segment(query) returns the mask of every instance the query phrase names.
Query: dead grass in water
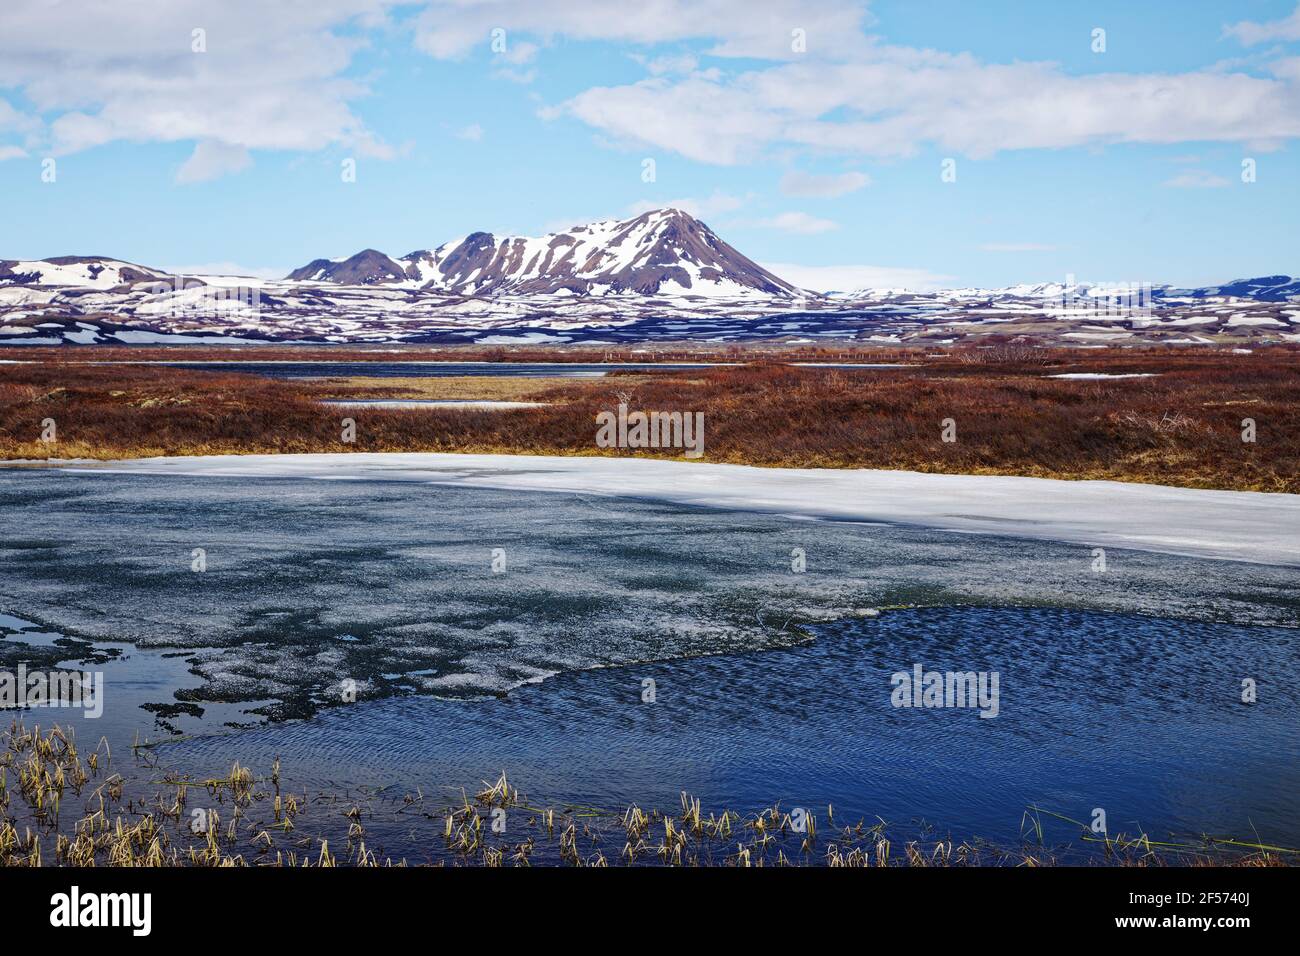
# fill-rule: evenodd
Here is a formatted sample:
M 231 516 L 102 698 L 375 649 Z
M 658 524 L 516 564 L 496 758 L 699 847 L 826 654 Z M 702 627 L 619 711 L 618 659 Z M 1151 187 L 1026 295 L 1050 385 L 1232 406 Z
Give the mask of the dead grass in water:
M 683 792 L 677 809 L 555 807 L 534 803 L 504 775 L 449 803 L 426 797 L 421 791 L 375 802 L 355 787 L 346 794 L 296 794 L 283 786 L 278 758 L 264 776 L 236 762 L 228 772 L 205 779 L 164 772 L 149 747 L 136 747 L 126 776 L 116 771 L 106 740 L 84 754 L 71 733 L 56 726 L 47 732 L 15 721 L 4 736 L 0 757 L 0 866 L 293 866 L 405 866 L 409 861 L 380 854 L 369 841 L 377 821 L 398 822 L 410 845 L 430 848 L 419 862 L 455 866 L 737 866 L 923 867 L 1056 865 L 1061 863 L 1124 866 L 1204 865 L 1285 866 L 1295 862 L 1298 851 L 1233 840 L 1201 845 L 1151 842 L 1144 834 L 1089 842 L 1086 825 L 1079 846 L 1053 849 L 1042 845 L 1041 821 L 1035 808 L 1022 846 L 1009 848 L 943 838 L 900 839 L 884 824 L 837 820 L 834 810 L 786 810 L 777 805 L 744 815 L 731 810 L 705 811 L 699 800 Z

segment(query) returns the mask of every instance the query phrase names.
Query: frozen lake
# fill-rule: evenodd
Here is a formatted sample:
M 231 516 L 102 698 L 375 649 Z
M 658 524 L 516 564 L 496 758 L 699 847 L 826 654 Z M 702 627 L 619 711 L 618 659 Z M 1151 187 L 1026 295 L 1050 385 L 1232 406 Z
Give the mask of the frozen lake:
M 0 621 L 3 667 L 87 661 L 106 673 L 107 712 L 81 734 L 201 735 L 165 749 L 170 758 L 208 767 L 281 754 L 287 767 L 321 786 L 472 783 L 506 769 L 516 783 L 551 799 L 672 804 L 681 788 L 736 808 L 780 800 L 930 822 L 962 835 L 1012 836 L 1028 801 L 1083 819 L 1100 800 L 1149 829 L 1243 832 L 1253 824 L 1267 840 L 1300 842 L 1298 722 L 1300 718 L 1300 572 L 1296 568 L 1108 547 L 1104 572 L 1087 545 L 862 521 L 816 520 L 631 498 L 408 481 L 101 472 L 0 468 L 0 611 L 39 628 Z M 971 710 L 905 710 L 891 706 L 890 674 L 915 666 L 1001 673 L 1000 716 L 987 721 Z M 1240 702 L 1241 680 L 1258 680 L 1258 702 Z M 655 703 L 641 700 L 647 677 L 659 688 Z M 343 703 L 346 681 L 358 689 L 356 703 Z

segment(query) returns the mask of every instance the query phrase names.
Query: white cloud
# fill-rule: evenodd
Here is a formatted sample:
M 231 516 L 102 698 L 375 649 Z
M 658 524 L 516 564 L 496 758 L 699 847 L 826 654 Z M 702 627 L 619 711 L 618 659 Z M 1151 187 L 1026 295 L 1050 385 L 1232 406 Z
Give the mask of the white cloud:
M 1231 186 L 1230 180 L 1204 169 L 1194 169 L 1180 174 L 1166 181 L 1162 185 L 1175 188 L 1218 188 Z
M 786 173 L 782 178 L 780 186 L 782 193 L 792 196 L 820 198 L 833 198 L 856 191 L 870 184 L 871 178 L 862 172 L 847 172 L 836 175 L 823 175 L 806 173 L 792 170 Z
M 1114 143 L 1240 142 L 1285 140 L 1300 136 L 1300 83 L 1239 73 L 1121 74 L 1068 75 L 1052 63 L 987 64 L 969 56 L 882 46 L 851 62 L 805 61 L 716 78 L 697 73 L 678 79 L 661 76 L 619 86 L 591 88 L 542 113 L 546 118 L 569 115 L 596 129 L 614 143 L 670 149 L 697 161 L 727 165 L 750 161 L 773 147 L 800 147 L 869 157 L 907 157 L 927 145 L 973 157 L 987 157 L 1003 150 L 1104 145 Z
M 29 131 L 39 126 L 39 122 L 34 118 L 19 112 L 6 100 L 0 98 L 0 130 L 6 130 Z
M 924 269 L 861 265 L 827 266 L 809 266 L 785 263 L 762 263 L 763 268 L 799 287 L 820 292 L 844 292 L 867 288 L 904 288 L 916 291 L 927 291 L 942 288 L 953 280 L 953 276 L 937 274 Z
M 1289 16 L 1275 21 L 1265 22 L 1242 21 L 1224 28 L 1224 34 L 1235 37 L 1245 45 L 1253 45 L 1270 41 L 1289 41 L 1300 40 L 1300 4 Z
M 755 156 L 763 147 L 782 138 L 781 118 L 736 95 L 722 84 L 696 75 L 677 83 L 660 77 L 621 87 L 597 87 L 584 91 L 557 108 L 541 112 L 544 118 L 570 114 L 621 143 L 640 143 L 675 151 L 694 160 L 731 166 Z
M 522 65 L 533 62 L 540 47 L 535 43 L 527 42 L 507 44 L 507 48 L 498 55 L 507 62 L 513 65 Z
M 867 34 L 867 0 L 641 0 L 635 3 L 578 4 L 568 0 L 431 0 L 410 20 L 416 46 L 437 58 L 455 58 L 490 49 L 492 28 L 507 30 L 507 46 L 493 67 L 494 75 L 526 84 L 536 78 L 539 52 L 558 38 L 638 44 L 692 43 L 691 52 L 666 52 L 643 60 L 651 75 L 642 82 L 587 89 L 541 115 L 576 117 L 613 145 L 647 144 L 705 162 L 730 165 L 788 147 L 860 157 L 906 157 L 929 145 L 976 158 L 1005 150 L 1125 143 L 1225 142 L 1279 144 L 1300 136 L 1300 74 L 1283 59 L 1270 77 L 1212 68 L 1191 73 L 1070 75 L 1055 63 L 985 63 L 972 56 L 885 45 Z M 369 89 L 347 71 L 372 32 L 389 25 L 388 11 L 413 6 L 398 0 L 320 0 L 270 3 L 260 0 L 134 0 L 130 3 L 5 0 L 0 43 L 0 89 L 17 89 L 34 112 L 23 117 L 0 99 L 0 125 L 25 132 L 24 148 L 62 154 L 114 141 L 217 143 L 246 150 L 318 150 L 332 145 L 377 158 L 395 154 L 353 111 Z M 1266 23 L 1244 21 L 1224 29 L 1246 44 L 1300 38 L 1299 9 L 1284 19 Z M 207 53 L 191 52 L 191 30 L 206 29 Z M 807 53 L 792 50 L 792 30 L 806 33 Z
M 979 246 L 980 251 L 1000 253 L 1043 252 L 1056 250 L 1056 246 L 1036 243 L 986 243 Z
M 794 0 L 644 0 L 619 3 L 576 3 L 571 0 L 433 0 L 417 21 L 417 47 L 438 58 L 462 58 L 477 47 L 489 50 L 493 28 L 505 29 L 508 52 L 519 35 L 550 41 L 555 35 L 581 40 L 609 40 L 648 44 L 705 38 L 716 42 L 707 52 L 713 56 L 788 59 L 806 55 L 848 55 L 866 46 L 861 27 L 867 13 L 864 0 L 821 0 L 816 5 Z M 793 52 L 792 30 L 804 30 L 807 54 Z
M 539 44 L 527 41 L 510 40 L 507 36 L 505 49 L 493 51 L 494 66 L 493 77 L 524 85 L 533 84 L 539 72 L 529 65 L 534 62 L 540 49 Z
M 747 201 L 743 198 L 716 190 L 710 196 L 703 198 L 682 198 L 663 200 L 645 200 L 635 203 L 629 207 L 629 215 L 636 216 L 648 211 L 664 208 L 675 208 L 701 219 L 734 211 L 742 207 Z
M 477 142 L 482 140 L 484 132 L 483 127 L 479 124 L 475 123 L 467 126 L 460 130 L 456 133 L 457 138 L 470 141 Z
M 1222 63 L 1198 72 L 1070 75 L 1054 63 L 986 63 L 970 55 L 885 45 L 863 31 L 869 19 L 865 0 L 829 0 L 813 5 L 793 0 L 646 0 L 634 4 L 578 5 L 569 0 L 433 0 L 417 22 L 417 46 L 437 57 L 459 57 L 489 43 L 492 28 L 505 28 L 509 43 L 551 43 L 557 37 L 655 45 L 690 40 L 713 41 L 700 55 L 783 61 L 737 74 L 715 67 L 699 70 L 695 52 L 640 58 L 652 75 L 637 83 L 591 88 L 541 112 L 542 117 L 572 116 L 599 131 L 601 140 L 616 146 L 645 145 L 672 150 L 698 161 L 728 165 L 746 162 L 775 147 L 799 147 L 873 157 L 906 157 L 929 145 L 973 157 L 986 157 L 1002 150 L 1104 145 L 1114 143 L 1279 142 L 1300 136 L 1300 80 L 1280 73 L 1276 79 L 1251 75 Z M 1300 7 L 1289 19 L 1267 24 L 1241 23 L 1227 30 L 1247 41 L 1290 37 L 1300 29 Z M 792 52 L 791 33 L 805 30 L 807 53 Z
M 1269 71 L 1278 77 L 1296 83 L 1300 83 L 1300 56 L 1292 56 L 1273 61 L 1268 66 Z
M 176 176 L 176 181 L 183 184 L 210 181 L 232 173 L 237 173 L 249 167 L 252 163 L 248 150 L 241 146 L 232 145 L 213 140 L 206 140 L 197 144 L 192 154 L 178 170 Z
M 688 74 L 694 72 L 699 64 L 698 58 L 690 54 L 678 54 L 676 55 L 664 56 L 646 60 L 638 58 L 646 67 L 649 72 L 655 75 L 672 74 Z
M 759 220 L 753 224 L 761 228 L 770 228 L 792 233 L 806 235 L 817 234 L 838 229 L 838 223 L 830 220 L 813 216 L 801 211 L 790 211 L 765 219 Z
M 25 150 L 20 147 L 11 145 L 0 145 L 0 162 L 12 159 L 26 158 L 29 154 Z
M 369 156 L 391 156 L 391 150 L 371 133 L 352 111 L 350 103 L 366 94 L 365 86 L 342 75 L 363 42 L 350 27 L 378 27 L 391 0 L 315 0 L 311 3 L 266 3 L 259 0 L 114 2 L 50 3 L 45 0 L 6 0 L 0 37 L 0 87 L 18 88 L 39 114 L 55 116 L 47 128 L 40 129 L 41 147 L 59 155 L 117 140 L 209 143 L 241 149 L 316 150 L 335 144 Z M 195 29 L 205 30 L 206 52 L 195 52 Z M 187 162 L 189 176 L 205 157 L 198 153 Z

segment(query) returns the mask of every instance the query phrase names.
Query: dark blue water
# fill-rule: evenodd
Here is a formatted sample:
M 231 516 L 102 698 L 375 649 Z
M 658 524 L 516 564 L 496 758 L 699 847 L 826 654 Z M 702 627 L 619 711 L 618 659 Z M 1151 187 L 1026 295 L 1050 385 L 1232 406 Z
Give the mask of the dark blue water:
M 1289 628 L 1232 626 L 1070 610 L 1001 608 L 939 608 L 886 614 L 877 620 L 820 625 L 815 642 L 796 648 L 569 673 L 493 700 L 455 701 L 407 698 L 337 708 L 314 719 L 240 734 L 236 748 L 254 765 L 284 754 L 285 773 L 332 790 L 359 782 L 430 794 L 495 779 L 502 771 L 532 798 L 606 807 L 676 805 L 683 789 L 701 798 L 705 810 L 803 806 L 823 814 L 830 803 L 838 820 L 882 819 L 904 831 L 1017 844 L 1026 808 L 1035 805 L 1083 822 L 1104 808 L 1109 832 L 1194 839 L 1205 833 L 1300 847 L 1300 634 Z M 903 709 L 891 706 L 891 675 L 920 663 L 927 669 L 998 671 L 1000 714 L 989 720 L 974 709 Z M 229 739 L 201 739 L 166 748 L 166 757 L 199 763 L 220 759 L 233 748 Z M 1042 815 L 1046 838 L 1066 842 L 1079 829 Z M 1241 703 L 1241 678 L 1258 680 L 1257 703 Z M 655 681 L 655 702 L 642 702 L 646 678 Z
M 185 477 L 0 469 L 0 611 L 41 626 L 0 622 L 0 666 L 81 664 L 105 671 L 106 715 L 77 727 L 80 740 L 108 735 L 119 754 L 139 735 L 199 734 L 156 751 L 163 765 L 209 777 L 239 760 L 264 775 L 277 755 L 295 792 L 418 792 L 451 800 L 504 772 L 536 802 L 672 808 L 686 789 L 710 811 L 802 806 L 841 820 L 881 818 L 906 831 L 1016 844 L 1031 804 L 1083 822 L 1105 809 L 1110 834 L 1222 835 L 1300 847 L 1300 575 L 1296 569 L 1111 549 L 1106 574 L 1093 573 L 1089 547 L 864 523 L 809 521 L 633 500 L 390 482 Z M 900 709 L 891 705 L 891 675 L 919 664 L 926 670 L 998 672 L 999 716 L 984 720 L 975 709 Z M 367 827 L 392 855 L 416 858 L 411 830 L 377 819 Z M 1044 815 L 1049 840 L 1067 840 L 1075 830 Z M 340 680 L 355 680 L 361 700 L 340 704 Z M 793 548 L 807 551 L 807 573 L 791 573 Z M 1244 678 L 1257 682 L 1257 702 L 1241 702 Z M 490 567 L 496 547 L 510 555 L 504 574 Z M 206 549 L 206 571 L 192 571 L 193 548 Z M 43 723 L 73 719 L 63 711 L 34 715 Z M 642 702 L 643 680 L 654 680 L 655 702 Z

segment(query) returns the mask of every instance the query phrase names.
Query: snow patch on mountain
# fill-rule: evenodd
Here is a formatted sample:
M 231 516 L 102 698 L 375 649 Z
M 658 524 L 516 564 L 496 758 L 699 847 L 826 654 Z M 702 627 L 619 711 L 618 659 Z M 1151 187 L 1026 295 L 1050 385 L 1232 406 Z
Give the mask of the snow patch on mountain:
M 662 295 L 795 297 L 806 293 L 753 262 L 718 237 L 708 226 L 679 209 L 658 209 L 627 220 L 601 220 L 540 237 L 500 236 L 478 231 L 430 250 L 418 250 L 396 260 L 370 249 L 343 260 L 319 259 L 289 274 L 288 280 L 350 284 L 377 284 L 462 295 Z
M 167 278 L 167 273 L 130 263 L 103 257 L 59 257 L 46 260 L 0 260 L 0 285 L 14 285 L 56 287 L 72 287 L 90 289 L 107 290 L 141 281 L 151 281 Z

